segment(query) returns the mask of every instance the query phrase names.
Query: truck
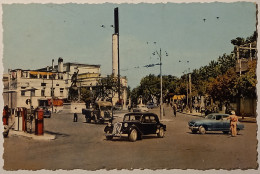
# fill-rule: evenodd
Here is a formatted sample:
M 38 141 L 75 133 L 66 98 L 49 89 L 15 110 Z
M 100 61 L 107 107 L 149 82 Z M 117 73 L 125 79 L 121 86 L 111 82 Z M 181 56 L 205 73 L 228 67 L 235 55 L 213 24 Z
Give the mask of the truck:
M 91 123 L 93 121 L 94 123 L 101 124 L 105 123 L 112 122 L 113 118 L 113 107 L 111 102 L 103 101 L 98 101 L 94 104 L 93 108 L 89 109 L 82 109 L 82 114 L 85 115 L 86 121 L 87 123 Z

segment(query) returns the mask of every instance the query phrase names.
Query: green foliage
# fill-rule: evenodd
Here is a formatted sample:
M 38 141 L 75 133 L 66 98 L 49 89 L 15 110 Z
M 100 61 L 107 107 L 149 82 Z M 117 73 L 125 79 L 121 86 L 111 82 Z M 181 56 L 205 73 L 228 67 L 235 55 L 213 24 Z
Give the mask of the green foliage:
M 235 87 L 238 91 L 241 96 L 244 97 L 256 97 L 256 86 L 257 82 L 256 77 L 256 60 L 252 60 L 254 61 L 249 62 L 249 71 L 242 75 L 238 77 L 236 82 Z
M 218 60 L 213 60 L 207 65 L 194 70 L 191 72 L 192 86 L 192 96 L 196 95 L 205 96 L 209 95 L 213 100 L 223 102 L 231 100 L 232 98 L 240 96 L 245 97 L 256 97 L 256 61 L 252 61 L 249 65 L 249 70 L 245 73 L 240 76 L 235 72 L 236 58 L 235 54 L 231 53 L 230 55 L 224 54 L 216 59 Z M 150 74 L 142 79 L 139 86 L 135 88 L 131 91 L 131 97 L 132 101 L 136 103 L 139 96 L 141 96 L 145 102 L 149 101 L 154 96 L 159 102 L 160 96 L 160 77 Z M 175 95 L 187 95 L 188 74 L 184 74 L 179 78 L 171 75 L 163 76 L 163 97 L 166 97 L 167 93 L 171 93 Z M 254 34 L 246 39 L 238 37 L 230 42 L 234 45 L 240 45 L 251 44 L 254 48 L 256 45 L 257 32 L 254 32 Z M 244 51 L 241 49 L 239 54 L 246 58 L 250 58 L 248 51 Z M 251 54 L 252 58 L 256 52 L 252 51 Z M 236 52 L 236 46 L 233 51 Z
M 108 99 L 114 96 L 118 91 L 118 78 L 111 75 L 110 76 L 104 77 L 99 80 L 95 88 L 94 89 L 94 95 L 95 101 L 97 98 L 103 100 Z M 120 94 L 122 94 L 123 90 L 123 86 L 120 82 Z
M 85 102 L 86 103 L 91 103 L 93 98 L 91 92 L 91 91 L 86 88 L 81 88 L 81 93 L 80 91 L 81 95 L 81 100 Z

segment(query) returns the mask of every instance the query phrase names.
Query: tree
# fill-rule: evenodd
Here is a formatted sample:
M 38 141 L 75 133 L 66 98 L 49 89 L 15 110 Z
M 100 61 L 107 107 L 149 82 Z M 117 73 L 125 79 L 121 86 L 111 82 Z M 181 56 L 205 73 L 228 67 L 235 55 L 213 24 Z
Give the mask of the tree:
M 235 87 L 239 93 L 240 96 L 243 97 L 251 97 L 255 98 L 256 96 L 256 86 L 257 82 L 256 75 L 256 60 L 255 60 L 248 62 L 248 68 L 249 68 L 247 72 L 238 77 L 236 83 L 235 82 Z
M 86 88 L 81 88 L 81 93 L 80 91 L 81 95 L 81 100 L 86 103 L 86 104 L 88 107 L 90 103 L 93 102 L 93 97 L 91 91 Z
M 214 100 L 218 100 L 222 102 L 226 101 L 230 101 L 231 98 L 237 95 L 237 90 L 235 87 L 237 76 L 237 75 L 234 68 L 230 68 L 225 74 L 221 75 L 220 75 L 216 78 L 210 78 L 207 87 L 207 92 Z
M 112 101 L 112 99 L 118 91 L 118 78 L 111 75 L 109 75 L 106 77 L 100 78 L 96 85 L 94 89 L 94 99 L 97 100 L 108 100 Z M 123 90 L 123 86 L 120 82 L 120 94 L 122 94 Z

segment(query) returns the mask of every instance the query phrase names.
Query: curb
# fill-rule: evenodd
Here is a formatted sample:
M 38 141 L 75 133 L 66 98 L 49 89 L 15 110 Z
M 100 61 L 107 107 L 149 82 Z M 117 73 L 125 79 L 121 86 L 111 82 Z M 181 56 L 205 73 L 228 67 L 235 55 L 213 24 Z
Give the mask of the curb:
M 39 135 L 31 134 L 20 131 L 15 131 L 13 130 L 9 132 L 9 136 L 14 136 L 14 135 L 27 137 L 30 138 L 37 140 L 54 140 L 56 137 L 57 136 L 45 133 L 44 135 Z

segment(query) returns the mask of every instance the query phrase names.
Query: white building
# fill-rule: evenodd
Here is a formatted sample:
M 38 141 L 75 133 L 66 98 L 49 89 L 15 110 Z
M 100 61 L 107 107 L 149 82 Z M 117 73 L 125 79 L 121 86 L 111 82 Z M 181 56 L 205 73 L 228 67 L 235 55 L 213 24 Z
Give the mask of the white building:
M 17 107 L 23 107 L 30 108 L 30 103 L 25 101 L 31 100 L 31 105 L 35 108 L 39 106 L 51 106 L 52 101 L 55 110 L 63 109 L 63 103 L 67 101 L 69 94 L 69 89 L 72 84 L 72 77 L 75 72 L 77 74 L 77 78 L 76 89 L 78 89 L 78 94 L 80 94 L 80 88 L 84 87 L 90 90 L 97 85 L 98 82 L 101 77 L 100 65 L 94 65 L 74 63 L 63 63 L 63 59 L 59 57 L 58 61 L 58 65 L 54 65 L 39 69 L 33 70 L 25 70 L 19 69 L 9 70 L 9 72 L 3 76 L 4 91 L 3 96 L 4 101 L 4 105 L 8 105 L 10 108 L 14 109 Z M 126 100 L 127 96 L 126 92 L 127 82 L 126 77 L 121 77 L 120 79 L 123 86 L 123 92 L 121 98 L 124 102 L 122 103 L 126 104 Z M 112 100 L 114 105 L 118 100 L 118 94 L 114 95 Z M 52 93 L 52 88 L 53 90 L 53 96 Z
M 3 81 L 4 83 L 4 92 L 3 96 L 4 100 L 4 104 L 12 108 L 20 107 L 24 107 L 29 108 L 30 104 L 26 104 L 26 100 L 30 99 L 33 107 L 35 108 L 39 106 L 49 106 L 52 99 L 52 94 L 51 89 L 53 89 L 53 96 L 56 102 L 57 103 L 53 105 L 59 105 L 60 100 L 62 102 L 68 98 L 69 89 L 71 85 L 71 78 L 75 72 L 79 72 L 77 76 L 80 81 L 80 85 L 86 87 L 95 86 L 97 82 L 100 77 L 100 65 L 95 65 L 72 63 L 63 63 L 63 59 L 59 58 L 57 66 L 47 67 L 35 70 L 25 70 L 19 69 L 9 70 L 8 75 L 4 75 Z

